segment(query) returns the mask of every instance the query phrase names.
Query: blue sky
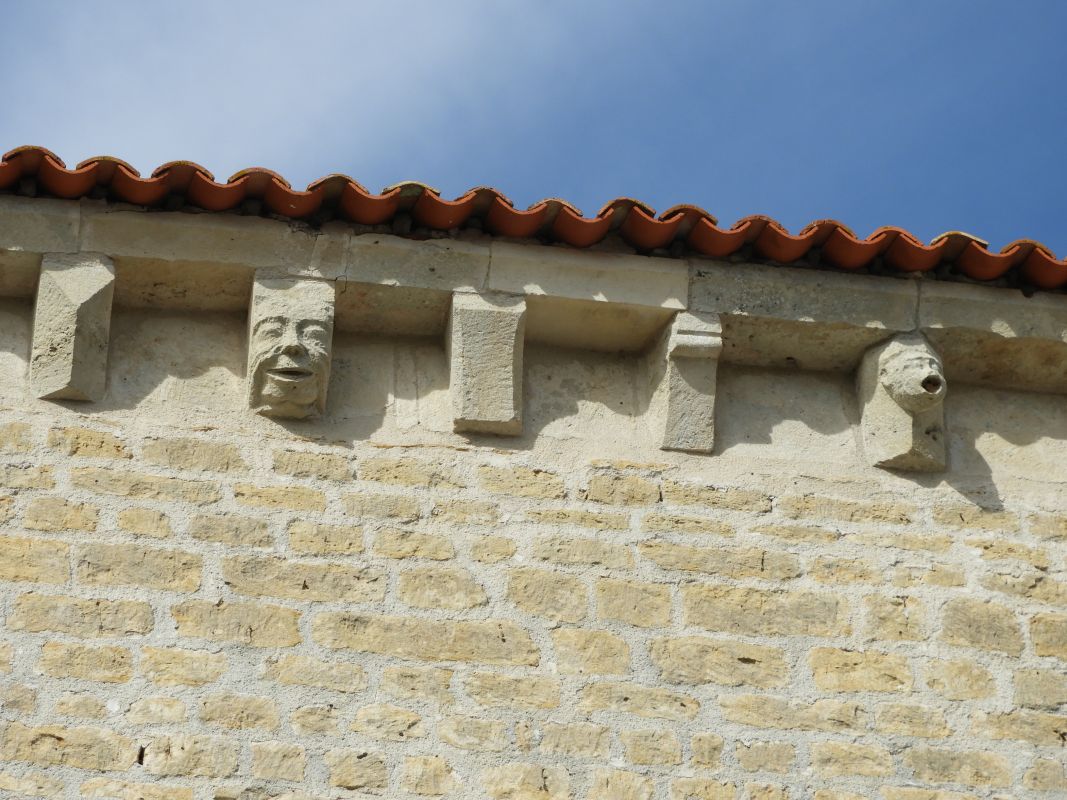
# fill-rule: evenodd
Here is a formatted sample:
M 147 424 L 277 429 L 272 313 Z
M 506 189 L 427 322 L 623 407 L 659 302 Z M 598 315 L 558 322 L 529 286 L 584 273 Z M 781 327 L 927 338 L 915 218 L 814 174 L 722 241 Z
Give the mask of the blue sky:
M 565 197 L 590 214 L 615 196 L 634 196 L 661 210 L 679 202 L 702 205 L 727 224 L 749 213 L 771 214 L 795 231 L 813 219 L 834 216 L 864 235 L 882 224 L 902 225 L 925 239 L 956 228 L 986 238 L 996 250 L 1016 237 L 1036 238 L 1063 256 L 1067 249 L 1067 4 L 1060 0 L 904 0 L 637 2 L 596 0 L 343 2 L 5 2 L 0 148 L 40 143 L 71 164 L 99 153 L 120 156 L 145 173 L 166 160 L 194 159 L 223 179 L 245 166 L 269 166 L 299 186 L 330 172 L 345 172 L 373 190 L 403 179 L 421 180 L 453 198 L 474 185 L 495 185 L 522 207 L 543 197 Z

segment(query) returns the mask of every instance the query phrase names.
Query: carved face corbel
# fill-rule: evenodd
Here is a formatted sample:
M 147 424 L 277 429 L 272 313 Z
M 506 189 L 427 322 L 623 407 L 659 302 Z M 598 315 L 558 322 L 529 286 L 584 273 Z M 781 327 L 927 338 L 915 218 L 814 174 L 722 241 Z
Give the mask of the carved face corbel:
M 248 400 L 252 410 L 269 417 L 301 419 L 324 413 L 330 370 L 334 308 L 334 285 L 325 281 L 283 279 L 256 279 L 249 316 L 248 381 Z
M 948 388 L 941 358 L 921 333 L 899 335 L 867 351 L 862 360 L 857 380 L 860 403 L 863 443 L 869 462 L 876 466 L 915 471 L 937 471 L 945 468 L 946 460 L 943 403 Z

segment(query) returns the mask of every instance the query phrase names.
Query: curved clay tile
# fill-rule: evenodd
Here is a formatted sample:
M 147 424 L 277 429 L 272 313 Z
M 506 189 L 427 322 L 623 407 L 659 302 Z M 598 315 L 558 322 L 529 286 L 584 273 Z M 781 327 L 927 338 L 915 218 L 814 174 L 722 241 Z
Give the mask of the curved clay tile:
M 775 220 L 767 219 L 763 230 L 756 238 L 753 244 L 755 253 L 760 257 L 781 263 L 787 263 L 798 260 L 806 255 L 811 248 L 817 244 L 816 239 L 818 231 L 814 229 L 796 236 L 791 235 L 788 231 Z
M 284 177 L 266 168 L 243 169 L 221 184 L 205 167 L 190 161 L 167 162 L 144 178 L 130 164 L 108 155 L 86 159 L 70 170 L 57 155 L 42 147 L 26 146 L 13 149 L 0 157 L 0 190 L 15 190 L 27 179 L 42 194 L 74 199 L 102 190 L 106 198 L 146 206 L 161 205 L 171 194 L 210 212 L 235 209 L 247 200 L 258 200 L 269 213 L 296 219 L 310 217 L 326 204 L 342 218 L 363 225 L 383 225 L 403 213 L 409 213 L 418 225 L 447 232 L 474 219 L 490 234 L 515 238 L 544 236 L 577 248 L 593 246 L 615 231 L 634 248 L 647 253 L 682 241 L 694 253 L 715 258 L 728 257 L 751 245 L 752 257 L 787 264 L 804 258 L 814 246 L 820 248 L 823 262 L 844 271 L 863 269 L 880 257 L 883 265 L 901 272 L 929 271 L 946 262 L 953 262 L 961 273 L 974 280 L 991 281 L 1013 272 L 1040 289 L 1067 287 L 1067 264 L 1037 242 L 1019 239 L 995 254 L 984 240 L 959 231 L 944 233 L 926 244 L 901 228 L 881 227 L 864 240 L 835 219 L 815 221 L 793 236 L 778 222 L 761 214 L 742 218 L 729 228 L 719 228 L 716 218 L 698 206 L 678 205 L 657 217 L 652 208 L 636 199 L 621 197 L 608 202 L 596 216 L 587 217 L 566 201 L 547 198 L 522 211 L 495 188 L 475 188 L 451 202 L 442 198 L 438 190 L 413 180 L 396 184 L 374 194 L 346 175 L 329 175 L 297 190 Z
M 648 251 L 665 247 L 674 239 L 676 231 L 684 218 L 679 215 L 669 220 L 657 219 L 645 212 L 641 206 L 635 204 L 629 210 L 619 227 L 619 231 L 624 240 L 638 249 Z
M 1035 248 L 1021 265 L 1021 273 L 1025 279 L 1039 288 L 1048 289 L 1057 289 L 1067 284 L 1067 262 L 1056 260 L 1054 256 L 1043 248 Z
M 558 240 L 575 247 L 582 248 L 588 247 L 602 240 L 609 232 L 612 221 L 612 216 L 588 218 L 582 216 L 571 207 L 566 205 L 561 207 L 552 225 L 553 236 Z
M 715 258 L 724 258 L 737 252 L 750 240 L 751 230 L 753 223 L 753 219 L 742 219 L 731 229 L 721 229 L 712 221 L 705 219 L 699 221 L 694 225 L 687 238 L 687 244 L 692 248 L 703 255 Z
M 485 220 L 485 227 L 491 234 L 515 238 L 528 238 L 536 235 L 546 221 L 550 207 L 544 200 L 525 211 L 521 211 L 515 208 L 501 196 L 497 196 L 489 207 Z
M 417 224 L 437 230 L 448 230 L 461 226 L 472 213 L 478 195 L 473 191 L 454 201 L 447 201 L 428 191 L 424 191 L 412 208 L 412 216 Z
M 398 186 L 379 195 L 371 194 L 356 182 L 351 181 L 342 190 L 340 208 L 348 219 L 364 225 L 374 225 L 381 224 L 393 218 L 398 209 L 401 191 Z
M 858 239 L 853 233 L 843 226 L 836 226 L 822 244 L 822 258 L 832 265 L 841 269 L 854 270 L 867 265 L 883 251 L 892 241 L 893 235 L 884 229 L 877 231 L 869 238 L 865 240 Z

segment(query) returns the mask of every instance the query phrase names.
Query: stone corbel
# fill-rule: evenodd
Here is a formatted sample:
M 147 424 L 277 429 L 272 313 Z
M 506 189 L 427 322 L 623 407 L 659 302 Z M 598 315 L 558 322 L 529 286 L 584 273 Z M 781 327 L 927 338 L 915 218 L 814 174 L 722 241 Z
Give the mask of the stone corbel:
M 502 435 L 522 434 L 523 352 L 525 333 L 526 305 L 523 298 L 511 295 L 454 292 L 446 335 L 450 374 L 450 391 L 453 410 L 453 427 L 456 432 L 484 433 Z
M 874 466 L 909 471 L 940 471 L 946 467 L 946 453 L 943 405 L 947 384 L 941 358 L 921 333 L 898 334 L 864 353 L 857 375 L 857 388 L 861 411 L 862 441 L 868 462 Z
M 254 411 L 268 417 L 299 419 L 317 416 L 324 412 L 330 373 L 335 302 L 335 283 L 324 280 L 258 277 L 254 281 L 249 313 L 249 333 L 247 377 L 249 407 Z
M 718 314 L 679 312 L 648 354 L 649 402 L 647 418 L 661 449 L 705 453 L 712 452 L 714 441 L 714 417 L 718 360 L 722 351 L 721 327 Z
M 30 370 L 30 382 L 34 393 L 38 398 L 87 401 L 99 400 L 105 394 L 111 313 L 116 271 L 111 260 L 103 255 L 80 254 L 45 254 L 42 260 L 36 300 Z

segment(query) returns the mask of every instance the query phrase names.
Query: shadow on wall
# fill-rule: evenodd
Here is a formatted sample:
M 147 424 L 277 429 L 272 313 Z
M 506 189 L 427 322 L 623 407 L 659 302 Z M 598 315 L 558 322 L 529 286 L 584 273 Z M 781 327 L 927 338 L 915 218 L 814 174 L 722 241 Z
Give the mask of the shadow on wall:
M 28 396 L 27 382 L 32 333 L 33 301 L 25 298 L 0 298 L 0 375 L 4 375 L 4 380 L 0 382 L 0 402 L 6 405 L 24 402 Z
M 336 331 L 326 417 L 315 421 L 270 420 L 249 413 L 245 391 L 246 321 L 243 313 L 172 312 L 117 309 L 113 317 L 107 397 L 97 404 L 61 403 L 79 414 L 130 412 L 190 427 L 223 425 L 269 435 L 279 434 L 344 446 L 384 433 L 427 433 L 452 446 L 464 444 L 452 435 L 448 366 L 444 343 L 438 338 L 376 338 Z M 719 368 L 715 458 L 816 461 L 867 471 L 858 433 L 859 414 L 852 376 L 723 364 Z M 470 436 L 470 444 L 517 451 L 531 448 L 539 437 L 585 441 L 585 453 L 647 452 L 647 461 L 655 461 L 660 453 L 642 417 L 647 403 L 643 357 L 528 345 L 525 351 L 525 434 L 519 437 Z M 896 473 L 901 479 L 920 487 L 950 486 L 976 505 L 996 510 L 1001 504 L 995 482 L 1010 478 L 1055 481 L 1067 459 L 1067 396 L 1025 393 L 956 384 L 951 386 L 945 405 L 949 442 L 948 473 Z M 14 406 L 29 400 L 27 377 L 33 307 L 29 299 L 1 299 L 0 304 L 0 365 L 8 379 L 0 388 L 0 402 Z

